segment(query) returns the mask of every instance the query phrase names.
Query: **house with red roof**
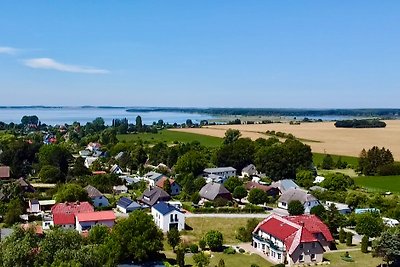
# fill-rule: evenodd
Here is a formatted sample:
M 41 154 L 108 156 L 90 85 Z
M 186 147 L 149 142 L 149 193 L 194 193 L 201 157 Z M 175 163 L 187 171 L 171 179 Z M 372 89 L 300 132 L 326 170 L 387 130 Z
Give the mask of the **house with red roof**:
M 110 227 L 110 228 L 114 226 L 116 218 L 115 213 L 112 211 L 99 211 L 97 212 L 79 213 L 75 215 L 76 221 L 76 230 L 80 232 L 86 231 L 90 230 L 91 227 L 98 224 L 103 225 Z
M 271 262 L 288 264 L 290 266 L 296 264 L 305 264 L 323 262 L 323 253 L 330 250 L 331 245 L 334 243 L 334 239 L 328 228 L 317 216 L 313 215 L 288 216 L 284 217 L 275 214 L 271 214 L 267 218 L 260 222 L 253 232 L 253 239 L 252 244 L 254 248 L 267 255 Z
M 54 205 L 51 209 L 52 221 L 46 225 L 47 227 L 51 225 L 54 226 L 59 226 L 65 229 L 75 229 L 76 225 L 75 218 L 76 214 L 94 212 L 94 207 L 88 202 L 68 202 L 64 203 L 58 203 Z

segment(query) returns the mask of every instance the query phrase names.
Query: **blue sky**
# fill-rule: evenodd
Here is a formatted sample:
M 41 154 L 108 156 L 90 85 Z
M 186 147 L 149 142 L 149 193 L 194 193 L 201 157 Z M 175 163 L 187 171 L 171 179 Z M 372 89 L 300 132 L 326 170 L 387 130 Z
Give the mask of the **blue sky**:
M 107 105 L 132 106 L 258 107 L 329 108 L 399 107 L 400 83 L 400 1 L 266 1 L 237 1 L 233 0 L 177 1 L 17 1 L 1 1 L 0 12 L 0 105 Z

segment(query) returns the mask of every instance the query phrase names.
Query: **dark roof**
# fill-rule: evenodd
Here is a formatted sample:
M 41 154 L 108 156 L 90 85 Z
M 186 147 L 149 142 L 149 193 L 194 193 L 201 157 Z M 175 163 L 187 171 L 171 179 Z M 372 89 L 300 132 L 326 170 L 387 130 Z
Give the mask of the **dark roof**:
M 90 185 L 89 185 L 85 187 L 85 189 L 88 194 L 89 198 L 91 198 L 100 197 L 104 195 L 96 188 Z
M 153 208 L 163 215 L 165 215 L 173 211 L 179 211 L 179 212 L 181 211 L 174 206 L 164 202 L 160 202 L 153 206 Z
M 159 201 L 166 201 L 171 199 L 170 195 L 166 192 L 160 188 L 156 187 L 155 187 L 151 189 L 147 189 L 143 194 L 140 199 L 140 201 L 150 206 L 156 205 L 155 204 Z
M 122 199 L 121 197 L 117 203 L 117 205 L 121 207 L 126 209 L 126 208 L 130 207 L 133 208 L 137 207 L 137 208 L 141 207 L 140 204 L 139 204 L 131 199 L 126 197 L 122 197 Z
M 229 195 L 230 195 L 230 193 L 222 184 L 216 183 L 208 183 L 201 189 L 199 193 L 201 197 L 210 200 L 215 200 L 218 196 Z
M 39 201 L 37 199 L 33 199 L 29 201 L 31 202 L 29 203 L 34 204 L 39 204 Z

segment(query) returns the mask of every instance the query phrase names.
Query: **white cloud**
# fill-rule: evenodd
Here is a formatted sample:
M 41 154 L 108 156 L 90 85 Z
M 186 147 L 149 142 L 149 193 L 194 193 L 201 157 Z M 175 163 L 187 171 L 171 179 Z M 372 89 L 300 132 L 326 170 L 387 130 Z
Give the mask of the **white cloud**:
M 7 54 L 12 55 L 16 53 L 17 53 L 18 49 L 10 47 L 6 47 L 0 46 L 0 54 Z
M 91 74 L 104 74 L 109 73 L 109 71 L 104 69 L 100 69 L 86 66 L 74 65 L 64 64 L 56 61 L 50 58 L 32 58 L 34 59 L 29 59 L 24 61 L 24 64 L 29 67 L 39 69 L 47 69 L 56 70 L 64 72 L 80 73 Z

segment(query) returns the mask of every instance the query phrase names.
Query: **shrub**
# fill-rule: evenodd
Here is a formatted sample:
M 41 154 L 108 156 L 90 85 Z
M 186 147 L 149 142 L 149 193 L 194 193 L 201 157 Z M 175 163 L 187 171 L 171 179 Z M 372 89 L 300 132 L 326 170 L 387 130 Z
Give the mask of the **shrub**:
M 294 200 L 290 202 L 289 201 L 288 208 L 289 215 L 300 215 L 304 214 L 304 207 L 302 203 L 301 202 L 297 200 Z
M 239 251 L 241 253 L 245 253 L 245 250 L 242 248 L 240 248 Z
M 229 248 L 224 249 L 223 253 L 226 254 L 236 254 L 236 250 L 232 247 L 227 247 Z
M 349 232 L 347 232 L 346 235 L 346 245 L 348 246 L 352 246 L 352 244 L 353 234 Z
M 199 240 L 199 246 L 202 251 L 204 251 L 206 247 L 207 244 L 205 240 L 204 239 L 200 239 L 202 240 Z
M 210 230 L 212 231 L 207 232 L 204 239 L 205 239 L 206 242 L 211 251 L 217 251 L 221 249 L 223 244 L 223 236 L 221 232 L 214 230 Z
M 345 243 L 346 241 L 346 233 L 342 227 L 339 232 L 339 242 L 341 243 Z
M 361 252 L 363 253 L 367 253 L 368 251 L 368 247 L 369 239 L 367 235 L 364 235 L 361 241 Z
M 217 207 L 222 207 L 227 206 L 228 202 L 228 200 L 224 198 L 219 197 L 214 200 L 214 205 Z
M 190 252 L 193 253 L 198 253 L 199 249 L 199 246 L 196 244 L 191 244 L 189 247 Z

